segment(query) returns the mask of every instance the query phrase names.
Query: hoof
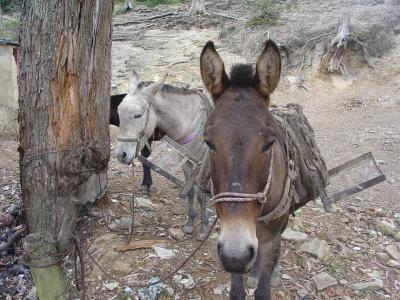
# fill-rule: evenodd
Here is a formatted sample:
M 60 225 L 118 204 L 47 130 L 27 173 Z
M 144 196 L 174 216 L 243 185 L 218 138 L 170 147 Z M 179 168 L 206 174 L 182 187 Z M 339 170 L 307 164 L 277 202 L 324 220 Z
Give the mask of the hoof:
M 150 187 L 149 187 L 146 185 L 142 185 L 139 187 L 141 188 L 139 189 L 148 195 L 150 194 Z
M 207 234 L 206 232 L 202 232 L 197 235 L 197 240 L 202 241 L 206 238 Z
M 253 289 L 257 287 L 258 285 L 258 278 L 256 277 L 249 276 L 247 279 L 247 287 L 251 289 Z
M 187 234 L 189 234 L 193 233 L 194 228 L 193 224 L 192 226 L 190 225 L 185 225 L 183 228 L 183 232 Z

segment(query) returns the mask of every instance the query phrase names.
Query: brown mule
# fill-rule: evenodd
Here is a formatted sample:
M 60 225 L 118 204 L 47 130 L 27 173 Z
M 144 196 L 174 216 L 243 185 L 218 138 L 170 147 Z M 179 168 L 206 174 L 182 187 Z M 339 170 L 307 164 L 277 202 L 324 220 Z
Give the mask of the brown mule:
M 271 299 L 270 277 L 280 255 L 281 235 L 287 224 L 290 209 L 286 204 L 277 217 L 267 222 L 261 221 L 260 217 L 267 215 L 281 205 L 287 180 L 288 171 L 283 138 L 278 133 L 274 119 L 268 108 L 269 96 L 277 86 L 280 76 L 281 62 L 279 49 L 272 41 L 268 40 L 263 51 L 257 60 L 255 72 L 251 65 L 237 65 L 233 67 L 230 76 L 226 74 L 223 62 L 211 41 L 206 44 L 201 55 L 201 73 L 204 84 L 213 97 L 215 109 L 209 116 L 205 127 L 204 138 L 210 150 L 211 177 L 213 185 L 214 200 L 221 225 L 221 231 L 218 241 L 218 255 L 223 268 L 231 274 L 230 299 L 245 299 L 246 295 L 241 274 L 249 272 L 258 278 L 258 284 L 255 294 L 255 299 Z

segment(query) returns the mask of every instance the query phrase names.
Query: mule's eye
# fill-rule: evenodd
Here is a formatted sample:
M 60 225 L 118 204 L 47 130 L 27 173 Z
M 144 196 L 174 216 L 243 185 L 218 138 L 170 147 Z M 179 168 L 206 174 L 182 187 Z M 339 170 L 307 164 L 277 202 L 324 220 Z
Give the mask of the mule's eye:
M 274 140 L 270 141 L 268 143 L 264 144 L 261 150 L 262 153 L 263 151 L 263 153 L 268 151 L 274 143 L 276 141 Z
M 210 141 L 206 140 L 205 141 L 206 145 L 210 148 L 210 150 L 216 151 L 216 149 L 215 145 L 213 145 Z
M 136 119 L 140 118 L 142 115 L 143 114 L 135 114 L 134 117 Z

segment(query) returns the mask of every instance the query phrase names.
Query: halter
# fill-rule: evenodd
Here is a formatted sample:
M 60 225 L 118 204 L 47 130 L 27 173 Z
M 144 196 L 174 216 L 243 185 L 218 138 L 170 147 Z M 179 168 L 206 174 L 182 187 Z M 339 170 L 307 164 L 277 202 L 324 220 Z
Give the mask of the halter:
M 252 194 L 244 193 L 226 192 L 217 194 L 212 197 L 211 201 L 215 203 L 226 202 L 246 202 L 257 201 L 263 205 L 268 201 L 267 197 L 271 183 L 272 173 L 273 168 L 274 144 L 271 147 L 271 156 L 269 166 L 269 172 L 266 184 L 263 191 L 258 193 Z M 212 191 L 213 194 L 213 188 Z

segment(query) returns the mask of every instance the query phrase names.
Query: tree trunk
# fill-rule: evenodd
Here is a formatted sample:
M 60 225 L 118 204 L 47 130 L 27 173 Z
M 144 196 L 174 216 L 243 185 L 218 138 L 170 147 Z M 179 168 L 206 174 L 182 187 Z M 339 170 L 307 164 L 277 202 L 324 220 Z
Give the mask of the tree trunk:
M 21 24 L 20 69 L 19 78 L 20 166 L 21 186 L 28 232 L 33 233 L 48 231 L 58 242 L 58 251 L 62 251 L 67 245 L 75 223 L 79 206 L 102 196 L 107 189 L 106 174 L 109 157 L 109 130 L 110 60 L 112 27 L 111 22 L 113 1 L 87 0 L 60 1 L 56 0 L 24 0 L 22 4 Z
M 204 0 L 192 0 L 192 2 L 191 6 L 189 10 L 189 14 L 193 15 L 201 13 L 205 13 L 205 5 Z

